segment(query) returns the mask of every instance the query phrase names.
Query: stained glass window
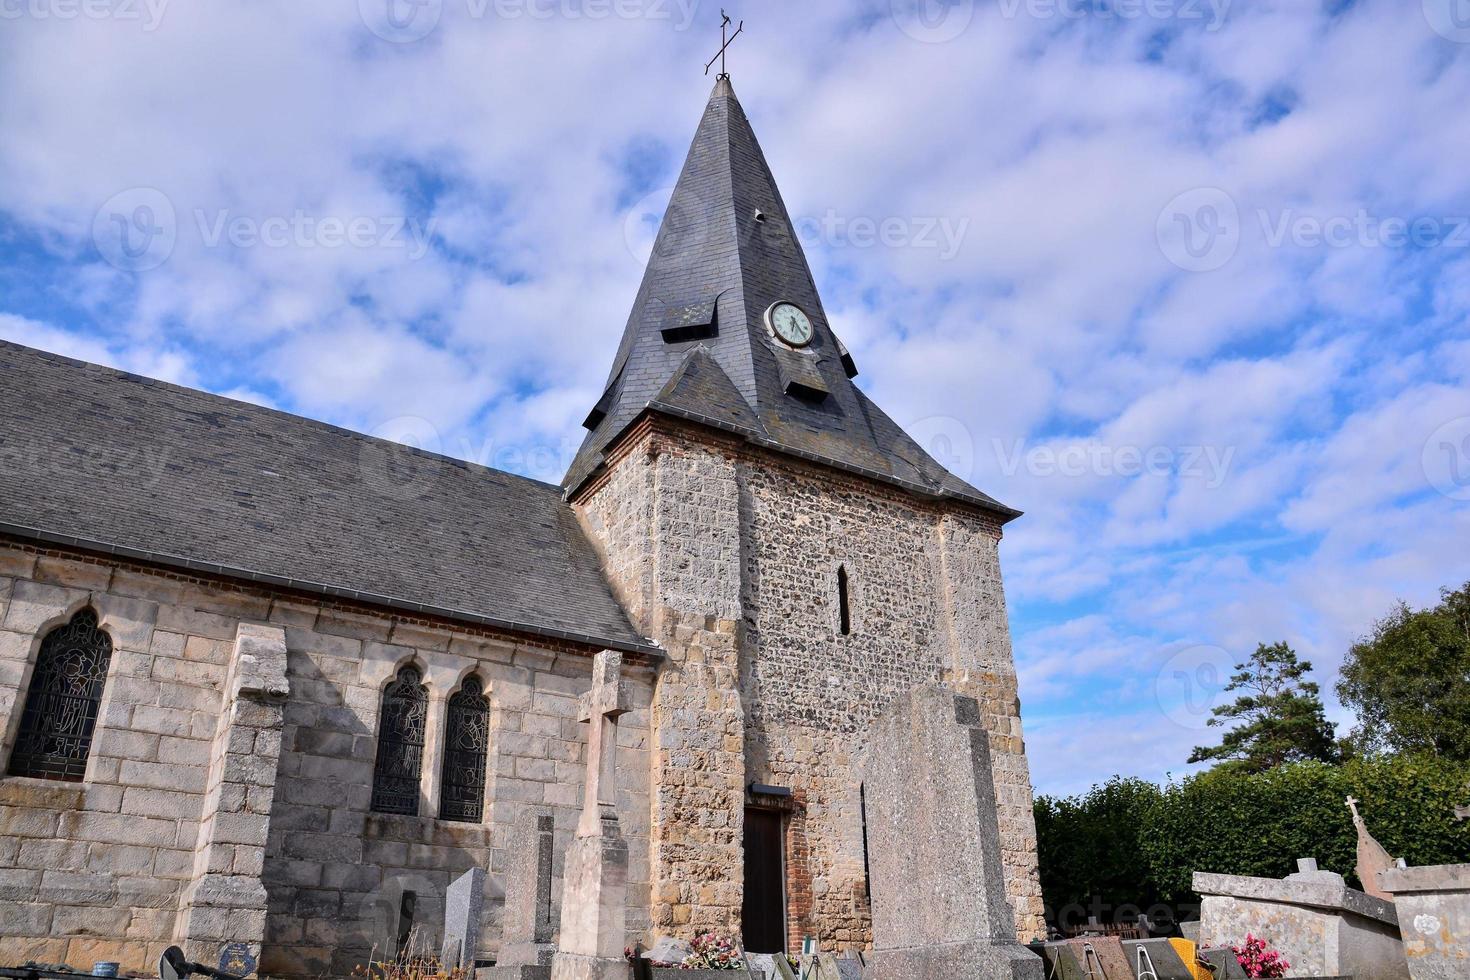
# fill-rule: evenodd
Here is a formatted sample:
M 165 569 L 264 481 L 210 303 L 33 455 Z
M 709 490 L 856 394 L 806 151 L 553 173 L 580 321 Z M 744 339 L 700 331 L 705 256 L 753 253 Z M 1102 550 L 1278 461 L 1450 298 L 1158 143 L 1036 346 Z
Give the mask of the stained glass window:
M 83 780 L 112 650 L 111 638 L 99 628 L 96 612 L 86 608 L 45 636 L 25 700 L 18 737 L 8 769 L 14 775 L 73 781 Z
M 442 772 L 441 819 L 479 823 L 483 818 L 483 803 L 486 779 L 489 715 L 489 701 L 478 677 L 470 676 L 449 700 L 447 708 L 445 754 Z
M 377 812 L 417 816 L 419 805 L 419 792 L 428 705 L 427 691 L 416 668 L 404 667 L 384 691 L 381 704 L 371 809 Z

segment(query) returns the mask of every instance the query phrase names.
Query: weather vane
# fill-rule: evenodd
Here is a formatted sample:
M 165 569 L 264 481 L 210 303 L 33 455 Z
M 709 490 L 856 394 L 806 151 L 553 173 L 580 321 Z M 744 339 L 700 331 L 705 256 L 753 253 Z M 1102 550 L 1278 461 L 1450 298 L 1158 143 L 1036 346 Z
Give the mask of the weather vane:
M 713 58 L 706 64 L 704 72 L 706 76 L 717 58 L 720 63 L 721 71 L 717 76 L 718 80 L 728 78 L 728 72 L 726 71 L 725 56 L 726 49 L 743 30 L 743 18 L 739 23 L 734 33 L 726 37 L 726 31 L 731 22 L 731 18 L 721 9 L 722 22 L 721 26 L 722 46 Z

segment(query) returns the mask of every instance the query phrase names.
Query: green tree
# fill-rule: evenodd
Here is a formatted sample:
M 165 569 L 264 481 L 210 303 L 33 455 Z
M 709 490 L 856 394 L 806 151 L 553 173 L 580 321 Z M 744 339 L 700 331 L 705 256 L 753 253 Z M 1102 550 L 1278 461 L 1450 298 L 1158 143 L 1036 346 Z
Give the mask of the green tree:
M 1454 760 L 1470 760 L 1470 582 L 1456 591 L 1443 590 L 1438 607 L 1415 611 L 1403 603 L 1374 625 L 1370 634 L 1351 646 L 1336 687 L 1339 700 L 1357 714 L 1358 723 L 1351 736 L 1356 747 L 1366 752 L 1426 752 Z
M 1305 679 L 1313 667 L 1309 661 L 1302 661 L 1287 644 L 1280 642 L 1270 645 L 1260 644 L 1247 662 L 1237 665 L 1226 692 L 1243 691 L 1234 702 L 1215 708 L 1208 725 L 1221 726 L 1231 722 L 1240 723 L 1224 733 L 1220 746 L 1195 746 L 1188 762 L 1216 761 L 1247 772 L 1262 772 L 1290 762 L 1307 760 L 1336 761 L 1337 753 L 1334 729 L 1326 719 L 1318 685 Z

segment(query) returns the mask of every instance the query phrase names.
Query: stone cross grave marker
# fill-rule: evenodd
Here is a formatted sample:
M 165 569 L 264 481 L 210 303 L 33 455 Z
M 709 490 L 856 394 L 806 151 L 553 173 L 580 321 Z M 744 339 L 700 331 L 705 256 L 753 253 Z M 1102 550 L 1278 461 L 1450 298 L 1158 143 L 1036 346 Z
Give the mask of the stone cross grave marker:
M 1456 821 L 1462 821 L 1466 819 L 1470 819 L 1470 805 L 1455 807 L 1454 814 Z M 1470 786 L 1467 786 L 1467 792 L 1470 792 Z
M 628 691 L 621 677 L 621 653 L 605 651 L 597 655 L 594 661 L 592 689 L 579 700 L 579 721 L 589 725 L 586 783 L 582 815 L 577 830 L 578 836 L 597 832 L 597 824 L 604 819 L 616 820 L 616 764 L 618 719 L 629 710 Z
M 1396 867 L 1396 862 L 1371 834 L 1357 809 L 1358 800 L 1349 795 L 1345 802 L 1351 813 L 1358 834 L 1356 870 L 1364 892 L 1385 901 L 1393 901 L 1392 896 L 1379 885 L 1378 873 Z
M 628 844 L 621 834 L 616 811 L 617 720 L 631 709 L 627 683 L 621 678 L 622 654 L 604 650 L 594 657 L 592 689 L 581 700 L 580 720 L 589 725 L 586 778 L 582 814 L 566 861 L 558 951 L 552 962 L 552 980 L 626 980 L 629 968 L 623 957 L 626 923 L 626 894 L 629 857 Z
M 445 897 L 444 943 L 442 949 L 441 961 L 449 970 L 461 966 L 472 968 L 478 952 L 482 918 L 485 871 L 479 868 L 471 868 L 449 885 Z

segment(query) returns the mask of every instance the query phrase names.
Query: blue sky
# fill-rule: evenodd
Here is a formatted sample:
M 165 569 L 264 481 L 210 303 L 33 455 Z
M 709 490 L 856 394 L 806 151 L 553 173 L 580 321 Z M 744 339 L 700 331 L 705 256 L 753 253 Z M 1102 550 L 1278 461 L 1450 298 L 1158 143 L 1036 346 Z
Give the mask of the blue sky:
M 1470 12 L 1460 0 L 1259 3 L 1240 0 L 1055 0 L 810 2 L 732 7 L 747 27 L 731 51 L 732 78 L 800 226 L 828 313 L 875 399 L 964 477 L 1027 514 L 1009 528 L 1002 549 L 1035 785 L 1073 793 L 1112 774 L 1181 775 L 1226 671 L 1262 641 L 1286 640 L 1310 659 L 1328 691 L 1346 647 L 1398 598 L 1420 605 L 1470 578 L 1470 219 Z M 0 336 L 278 407 L 557 481 L 607 370 L 657 220 L 709 90 L 701 65 L 718 44 L 718 6 L 681 0 L 342 0 L 336 3 L 27 0 L 0 7 Z

